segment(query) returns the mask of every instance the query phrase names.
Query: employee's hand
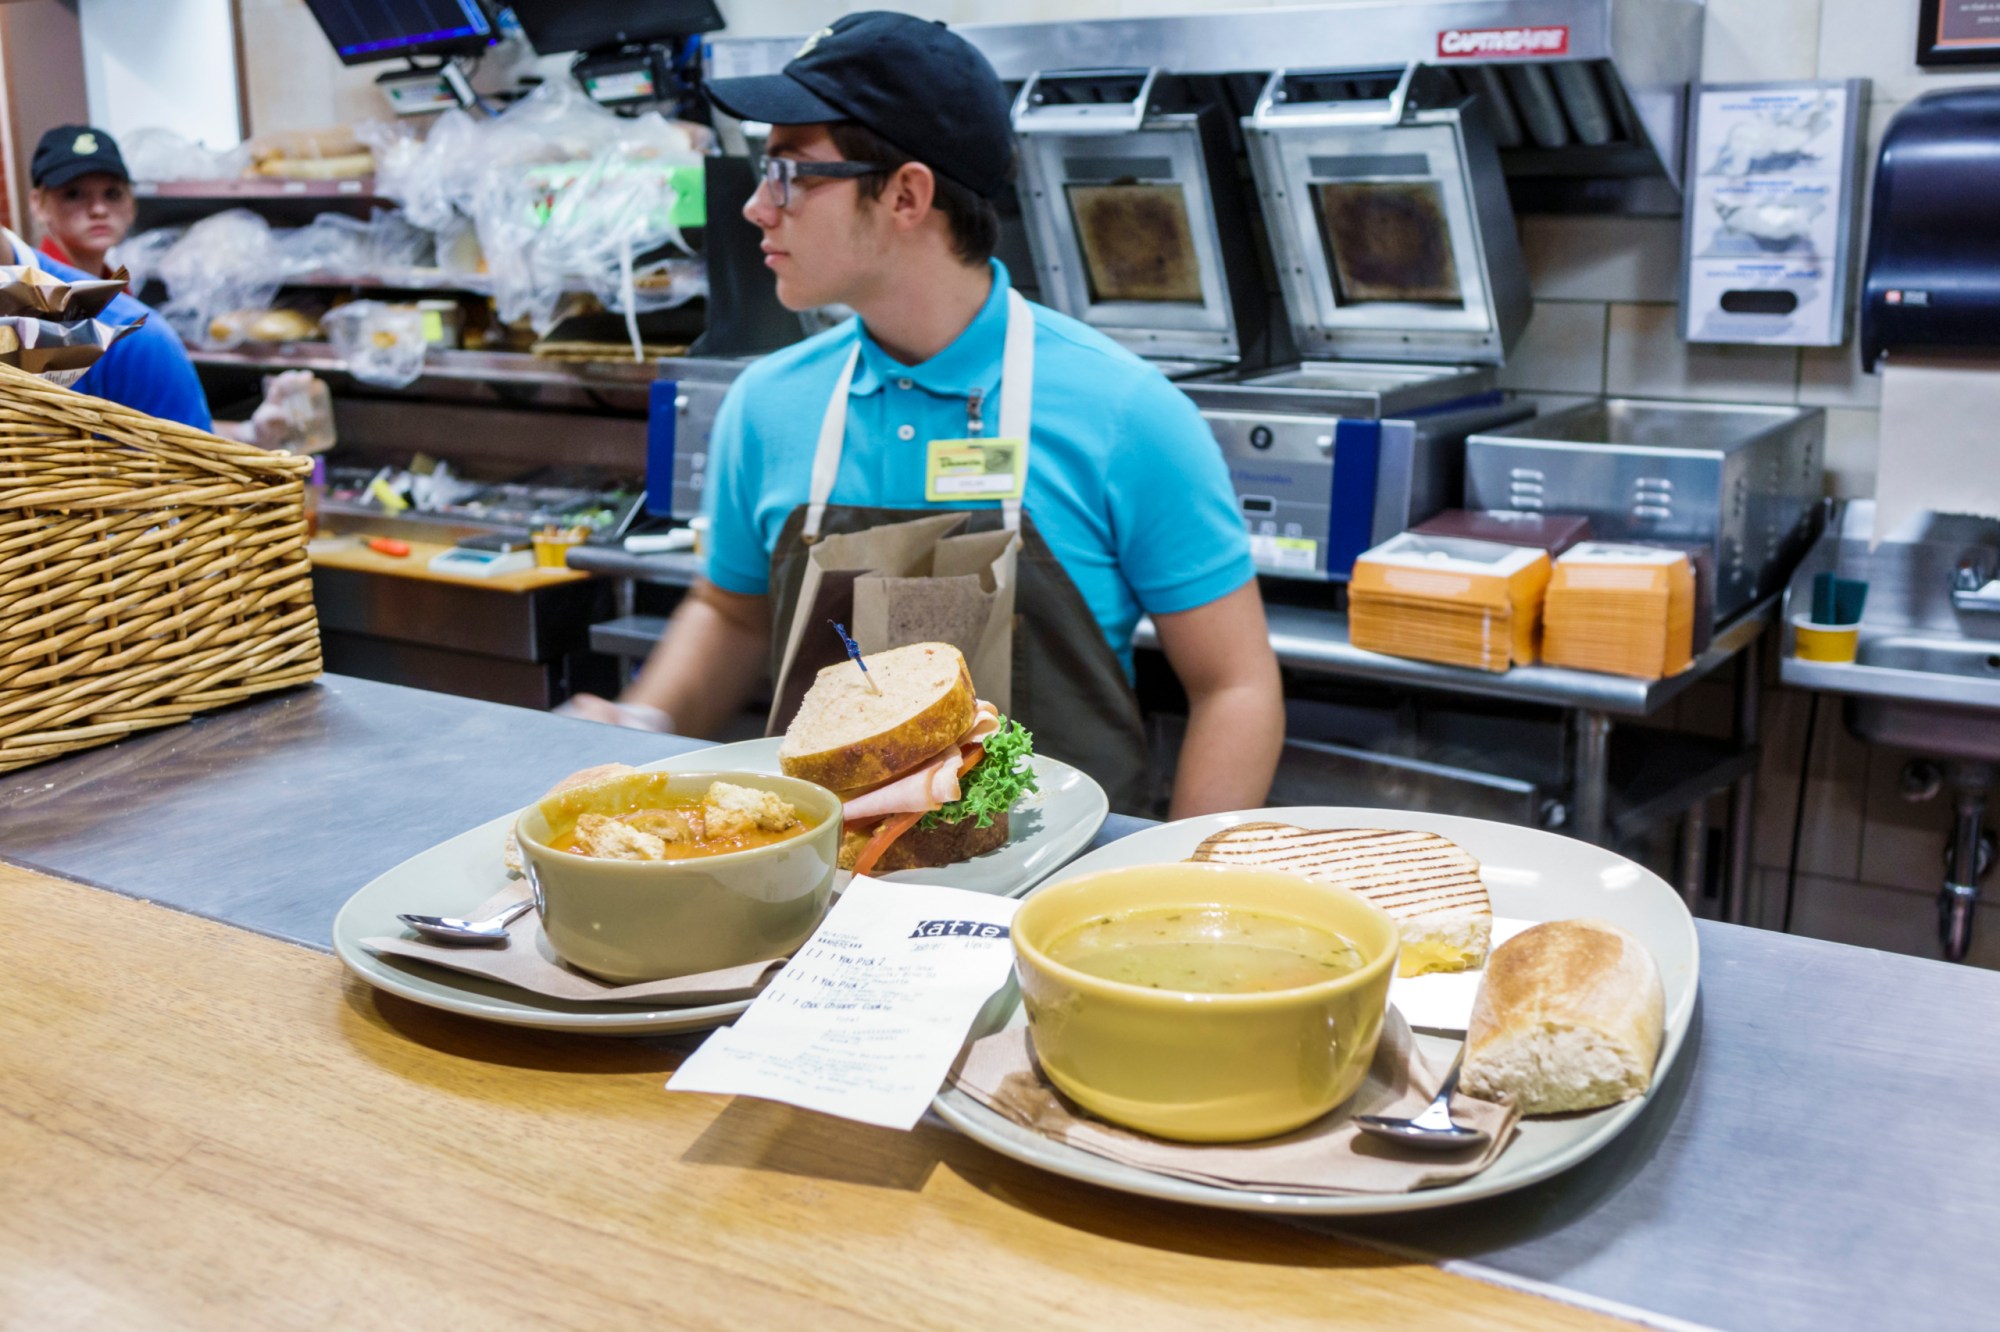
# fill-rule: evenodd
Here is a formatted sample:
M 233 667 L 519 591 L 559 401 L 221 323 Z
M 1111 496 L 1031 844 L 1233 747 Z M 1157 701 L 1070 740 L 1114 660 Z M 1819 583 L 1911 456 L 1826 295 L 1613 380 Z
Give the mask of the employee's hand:
M 664 711 L 642 704 L 615 702 L 590 693 L 577 693 L 553 710 L 557 715 L 634 729 L 665 733 L 672 731 L 672 720 Z

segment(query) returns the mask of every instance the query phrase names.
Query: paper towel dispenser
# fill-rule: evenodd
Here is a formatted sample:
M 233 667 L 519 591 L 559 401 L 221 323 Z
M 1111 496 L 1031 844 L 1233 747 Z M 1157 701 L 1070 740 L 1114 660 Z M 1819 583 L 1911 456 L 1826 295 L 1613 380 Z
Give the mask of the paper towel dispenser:
M 1931 92 L 1910 103 L 1890 122 L 1880 152 L 1873 191 L 1860 329 L 1862 366 L 1872 372 L 1884 352 L 1953 349 L 2000 349 L 2000 181 L 2000 86 Z

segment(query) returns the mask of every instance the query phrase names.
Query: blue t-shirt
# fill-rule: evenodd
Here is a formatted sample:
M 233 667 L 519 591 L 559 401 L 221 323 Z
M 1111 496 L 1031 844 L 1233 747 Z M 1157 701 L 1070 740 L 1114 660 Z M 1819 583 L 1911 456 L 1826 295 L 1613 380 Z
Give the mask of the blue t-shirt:
M 204 430 L 213 429 L 205 392 L 181 341 L 156 312 L 130 295 L 120 294 L 112 301 L 100 318 L 113 325 L 128 325 L 145 316 L 146 326 L 121 338 L 73 386 L 77 391 L 109 400 L 137 411 Z M 35 260 L 45 271 L 69 281 L 89 280 L 90 275 L 41 253 Z
M 1044 307 L 1034 306 L 1035 354 L 1029 474 L 1022 505 L 1087 602 L 1129 675 L 1133 629 L 1141 614 L 1171 613 L 1200 607 L 1241 587 L 1254 576 L 1247 535 L 1218 445 L 1193 403 L 1151 366 L 1088 326 Z M 919 366 L 897 363 L 855 319 L 756 362 L 736 380 L 719 411 L 710 446 L 704 508 L 712 523 L 706 576 L 724 590 L 750 595 L 768 592 L 770 556 L 788 514 L 807 500 L 818 429 L 843 364 L 858 339 L 861 351 L 851 388 L 843 454 L 831 504 L 907 508 L 998 507 L 997 502 L 933 504 L 924 499 L 928 441 L 966 436 L 969 392 L 980 388 L 987 435 L 997 434 L 1009 277 L 1003 264 L 992 262 L 993 291 L 972 323 L 951 345 Z

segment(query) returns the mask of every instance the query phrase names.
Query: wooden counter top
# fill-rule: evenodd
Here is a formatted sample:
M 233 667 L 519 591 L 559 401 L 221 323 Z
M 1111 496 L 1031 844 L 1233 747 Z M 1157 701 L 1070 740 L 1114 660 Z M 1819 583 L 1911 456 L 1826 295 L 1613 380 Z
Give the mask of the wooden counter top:
M 309 557 L 314 568 L 341 569 L 507 592 L 530 592 L 547 586 L 584 580 L 592 575 L 577 570 L 536 568 L 489 576 L 471 576 L 434 572 L 428 568 L 429 560 L 451 548 L 449 544 L 409 541 L 410 554 L 398 557 L 382 554 L 367 547 L 367 534 L 342 534 L 337 537 L 318 539 L 308 545 Z
M 685 1326 L 1075 1328 L 1283 1327 L 1572 1329 L 1627 1324 L 1268 1221 L 1135 1199 L 1039 1174 L 935 1126 L 900 1135 L 760 1102 L 663 1092 L 690 1039 L 598 1040 L 491 1026 L 376 994 L 323 955 L 200 918 L 0 864 L 0 1163 L 0 1322 L 35 1327 Z

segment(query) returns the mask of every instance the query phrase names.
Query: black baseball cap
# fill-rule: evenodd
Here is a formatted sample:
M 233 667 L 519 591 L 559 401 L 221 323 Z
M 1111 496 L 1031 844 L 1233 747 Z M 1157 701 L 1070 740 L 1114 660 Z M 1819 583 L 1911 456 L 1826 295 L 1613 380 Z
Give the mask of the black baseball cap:
M 974 46 L 939 23 L 896 12 L 872 11 L 846 15 L 810 37 L 779 74 L 714 80 L 706 87 L 712 102 L 734 118 L 777 125 L 854 121 L 932 169 L 989 200 L 1002 194 L 1010 180 L 1013 149 L 1009 103 L 994 68 Z
M 42 136 L 31 159 L 31 183 L 38 188 L 59 187 L 85 175 L 100 173 L 112 175 L 128 182 L 131 178 L 115 141 L 108 133 L 83 125 L 66 125 L 50 130 Z

